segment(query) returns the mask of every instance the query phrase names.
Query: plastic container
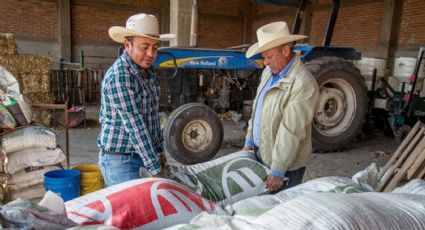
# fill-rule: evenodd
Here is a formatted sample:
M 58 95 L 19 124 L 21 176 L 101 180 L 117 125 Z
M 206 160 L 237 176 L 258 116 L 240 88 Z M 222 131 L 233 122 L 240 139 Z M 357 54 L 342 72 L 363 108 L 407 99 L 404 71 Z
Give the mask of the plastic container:
M 410 57 L 400 57 L 395 59 L 392 76 L 388 80 L 389 84 L 396 90 L 400 92 L 403 81 L 406 85 L 405 90 L 406 93 L 410 80 L 410 76 L 413 74 L 416 63 L 416 58 Z M 418 74 L 418 78 L 416 82 L 416 91 L 423 91 L 423 84 L 425 76 L 425 61 L 423 58 Z
M 377 74 L 376 83 L 378 88 L 380 83 L 379 79 L 385 77 L 385 72 L 387 63 L 387 59 L 373 58 L 364 57 L 360 60 L 354 61 L 353 63 L 360 71 L 362 76 L 364 76 L 366 81 L 365 84 L 369 91 L 371 90 L 373 77 L 373 72 L 376 67 L 377 70 Z
M 46 191 L 50 190 L 58 194 L 62 197 L 65 202 L 71 200 L 80 196 L 80 171 L 76 170 L 64 169 L 59 170 L 54 170 L 44 173 L 44 186 Z
M 100 190 L 100 189 L 104 188 L 104 181 L 98 165 L 80 165 L 73 168 L 74 169 L 79 171 L 81 176 L 80 177 L 80 194 L 83 195 Z

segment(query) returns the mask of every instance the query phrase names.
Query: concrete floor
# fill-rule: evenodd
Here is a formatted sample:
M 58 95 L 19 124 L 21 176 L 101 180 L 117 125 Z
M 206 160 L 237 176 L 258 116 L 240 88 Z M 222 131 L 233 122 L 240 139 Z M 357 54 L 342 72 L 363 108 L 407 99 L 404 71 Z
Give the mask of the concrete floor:
M 383 166 L 388 160 L 398 145 L 392 137 L 386 137 L 380 133 L 376 133 L 375 138 L 364 141 L 353 141 L 347 151 L 322 154 L 313 154 L 313 158 L 306 170 L 305 180 L 326 176 L 341 176 L 350 177 L 355 173 L 365 168 L 375 161 L 379 166 Z M 97 136 L 99 132 L 99 126 L 97 122 L 98 110 L 98 106 L 89 106 L 86 111 L 87 127 L 74 128 L 69 130 L 70 152 L 71 167 L 82 164 L 96 164 L 98 159 L 98 148 L 96 144 Z M 244 142 L 244 135 L 243 130 L 239 129 L 232 121 L 224 121 L 224 139 L 222 147 L 216 157 L 218 157 L 240 150 Z M 65 147 L 65 137 L 63 128 L 54 128 L 53 130 L 57 133 L 59 146 Z M 170 156 L 168 162 L 176 163 Z

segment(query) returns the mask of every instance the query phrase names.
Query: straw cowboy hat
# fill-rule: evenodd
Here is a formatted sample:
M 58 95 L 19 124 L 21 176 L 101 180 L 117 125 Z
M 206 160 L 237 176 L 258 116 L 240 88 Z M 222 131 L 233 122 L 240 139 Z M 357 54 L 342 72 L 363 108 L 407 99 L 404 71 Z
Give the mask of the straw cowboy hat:
M 258 42 L 249 47 L 246 53 L 246 57 L 249 58 L 254 55 L 278 46 L 292 42 L 298 40 L 308 37 L 304 35 L 291 35 L 288 27 L 286 22 L 282 21 L 278 21 L 265 25 L 261 27 L 257 30 L 257 36 Z
M 123 43 L 126 37 L 131 36 L 139 36 L 146 37 L 161 41 L 167 41 L 172 39 L 176 36 L 173 34 L 159 34 L 159 24 L 157 18 L 153 15 L 142 13 L 129 17 L 126 23 L 126 27 L 118 26 L 114 26 L 110 28 L 108 32 L 111 38 L 116 42 Z

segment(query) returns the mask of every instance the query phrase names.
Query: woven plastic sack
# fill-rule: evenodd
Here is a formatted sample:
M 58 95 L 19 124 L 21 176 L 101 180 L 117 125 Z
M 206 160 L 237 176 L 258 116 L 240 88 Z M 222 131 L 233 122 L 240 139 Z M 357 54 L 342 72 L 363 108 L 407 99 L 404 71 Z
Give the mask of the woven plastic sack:
M 17 124 L 13 116 L 9 111 L 5 105 L 4 106 L 3 101 L 0 101 L 0 128 L 7 129 L 12 129 L 16 127 L 17 125 Z
M 56 139 L 56 135 L 51 131 L 46 128 L 45 126 L 31 126 L 19 129 L 17 129 L 2 136 L 1 141 L 1 145 L 3 149 L 6 153 L 10 153 L 18 151 L 29 148 L 54 148 L 57 146 Z
M 0 210 L 0 218 L 3 226 L 7 229 L 23 229 L 46 230 L 59 230 L 69 228 L 77 225 L 77 224 L 68 219 L 65 215 L 58 214 L 43 207 L 24 199 L 18 199 L 7 204 L 3 206 Z
M 14 152 L 8 154 L 8 162 L 6 166 L 9 174 L 13 174 L 18 171 L 28 167 L 44 166 L 48 165 L 52 165 L 63 162 L 67 158 L 63 152 L 60 148 L 29 148 Z
M 406 184 L 393 190 L 392 193 L 399 193 L 412 194 L 425 195 L 425 181 L 420 179 L 415 179 L 410 181 Z
M 2 66 L 0 66 L 0 89 L 2 89 L 5 93 L 10 94 L 15 94 L 20 93 L 19 84 L 15 77 L 7 70 Z
M 252 153 L 249 152 L 239 151 L 211 161 L 193 165 L 178 167 L 168 166 L 168 178 L 176 181 L 190 188 L 198 194 L 205 198 L 221 204 L 231 204 L 235 202 L 267 192 L 265 185 L 265 181 L 269 172 L 268 168 L 257 161 Z
M 306 194 L 323 192 L 342 193 L 355 193 L 364 192 L 360 186 L 348 178 L 342 177 L 323 177 L 321 178 L 314 179 L 301 184 L 282 191 L 274 195 L 266 195 L 258 196 L 247 199 L 234 203 L 229 211 L 235 214 L 254 215 L 267 211 L 275 206 L 279 204 L 284 203 L 296 197 Z
M 72 220 L 80 225 L 85 225 L 104 224 L 126 229 L 140 228 L 145 229 L 159 229 L 182 223 L 186 223 L 195 216 L 204 211 L 212 213 L 226 213 L 221 207 L 206 199 L 201 197 L 183 186 L 171 180 L 155 178 L 144 178 L 130 181 L 115 185 L 86 195 L 69 201 L 65 204 L 68 216 Z
M 31 186 L 41 183 L 43 183 L 44 179 L 44 174 L 49 171 L 54 170 L 60 169 L 63 167 L 57 166 L 38 166 L 34 167 L 29 167 L 22 169 L 15 173 L 11 175 L 10 179 L 8 181 L 8 185 L 14 188 L 17 190 Z
M 365 192 L 366 193 L 350 194 L 319 193 L 303 195 L 290 200 L 286 203 L 280 204 L 269 211 L 257 217 L 256 221 L 268 229 L 294 230 L 303 229 L 315 229 L 338 230 L 342 229 L 359 230 L 408 230 L 425 229 L 425 196 L 420 195 Z

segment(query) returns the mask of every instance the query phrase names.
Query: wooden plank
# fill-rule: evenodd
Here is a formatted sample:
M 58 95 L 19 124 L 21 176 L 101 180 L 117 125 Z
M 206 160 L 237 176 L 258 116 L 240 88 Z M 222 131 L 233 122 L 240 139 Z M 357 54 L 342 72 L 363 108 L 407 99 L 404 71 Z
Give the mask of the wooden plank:
M 409 169 L 407 173 L 407 179 L 409 180 L 413 179 L 417 174 L 418 176 L 419 171 L 422 169 L 425 162 L 425 148 L 418 157 L 413 164 Z
M 399 183 L 404 179 L 407 173 L 407 171 L 411 166 L 414 162 L 418 156 L 423 150 L 425 147 L 425 138 L 422 137 L 420 142 L 417 146 L 412 152 L 409 156 L 407 160 L 402 164 L 399 170 L 394 176 L 394 177 L 388 184 L 383 191 L 386 192 L 390 192 L 395 188 L 396 188 Z
M 416 134 L 413 139 L 413 140 L 409 141 L 408 145 L 403 152 L 399 153 L 396 154 L 399 156 L 393 156 L 387 164 L 386 167 L 389 167 L 386 169 L 382 170 L 378 176 L 379 182 L 380 180 L 380 185 L 377 190 L 377 191 L 381 192 L 385 188 L 392 178 L 392 175 L 387 175 L 385 179 L 383 178 L 382 177 L 388 169 L 389 168 L 391 167 L 395 168 L 399 168 L 405 159 L 416 146 L 418 142 L 422 139 L 425 128 L 421 126 L 419 132 L 415 132 Z M 395 163 L 390 163 L 390 162 L 394 162 L 395 160 Z M 392 170 L 393 173 L 396 170 Z M 413 132 L 409 133 L 410 134 Z
M 404 152 L 406 148 L 419 131 L 419 130 L 423 125 L 422 123 L 418 121 L 411 130 L 403 141 L 399 146 L 390 159 L 378 175 L 378 178 L 381 178 L 387 169 L 398 160 L 399 156 Z
M 415 178 L 424 178 L 425 174 L 425 161 L 424 161 L 419 169 L 419 173 L 418 174 L 413 177 Z

